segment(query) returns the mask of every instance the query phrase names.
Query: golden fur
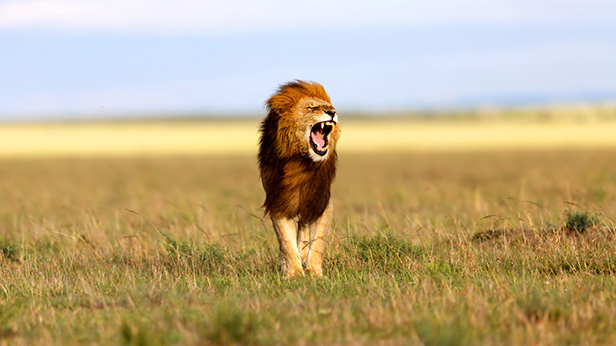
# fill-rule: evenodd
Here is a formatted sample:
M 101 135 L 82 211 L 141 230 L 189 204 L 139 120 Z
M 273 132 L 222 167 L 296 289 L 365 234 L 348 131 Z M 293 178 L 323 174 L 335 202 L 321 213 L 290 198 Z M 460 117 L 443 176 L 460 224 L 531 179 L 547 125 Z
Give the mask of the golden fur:
M 286 240 L 281 238 L 278 228 L 288 228 L 286 220 L 298 218 L 299 231 L 296 231 L 297 240 L 301 238 L 302 229 L 313 224 L 318 225 L 322 228 L 329 228 L 331 221 L 319 220 L 325 216 L 330 220 L 332 212 L 330 199 L 332 182 L 335 176 L 337 156 L 335 147 L 340 134 L 337 121 L 338 117 L 328 95 L 320 84 L 312 82 L 295 81 L 280 86 L 276 93 L 266 101 L 268 113 L 261 126 L 260 146 L 258 155 L 261 178 L 266 195 L 264 206 L 266 213 L 272 218 L 281 246 L 281 252 L 286 256 L 283 244 Z M 313 269 L 320 276 L 320 258 Z M 295 244 L 296 251 L 301 252 L 301 244 Z M 310 255 L 302 255 L 302 260 L 306 261 Z M 294 275 L 297 273 L 287 271 L 287 275 Z M 309 263 L 302 263 L 309 270 Z M 311 247 L 314 239 L 310 239 Z

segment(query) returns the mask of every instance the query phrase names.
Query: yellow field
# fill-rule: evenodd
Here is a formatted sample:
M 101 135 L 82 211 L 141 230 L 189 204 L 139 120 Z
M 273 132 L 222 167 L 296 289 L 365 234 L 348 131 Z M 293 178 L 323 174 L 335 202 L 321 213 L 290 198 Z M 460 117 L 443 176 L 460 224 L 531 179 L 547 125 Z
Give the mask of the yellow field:
M 193 154 L 255 154 L 257 146 L 259 119 L 227 121 L 216 120 L 185 122 L 135 122 L 44 124 L 0 124 L 0 157 L 41 156 L 110 156 Z M 343 120 L 342 127 L 343 134 L 339 146 L 340 152 L 413 151 L 447 151 L 579 148 L 616 148 L 616 121 L 551 121 L 547 122 L 527 121 L 429 121 L 411 120 L 407 118 L 365 119 L 352 118 Z

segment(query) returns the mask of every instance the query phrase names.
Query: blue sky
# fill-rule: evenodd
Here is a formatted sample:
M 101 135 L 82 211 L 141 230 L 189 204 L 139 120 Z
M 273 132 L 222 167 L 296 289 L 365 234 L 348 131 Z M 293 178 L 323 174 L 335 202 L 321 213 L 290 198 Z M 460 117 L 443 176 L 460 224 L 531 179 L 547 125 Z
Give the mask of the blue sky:
M 409 109 L 466 107 L 528 103 L 586 102 L 616 100 L 616 2 L 612 0 L 560 1 L 536 0 L 498 1 L 494 0 L 380 1 L 254 1 L 236 0 L 215 2 L 190 0 L 0 0 L 0 119 L 71 118 L 132 115 L 205 113 L 218 114 L 262 114 L 264 101 L 280 83 L 297 78 L 315 80 L 325 85 L 339 111 L 377 113 Z

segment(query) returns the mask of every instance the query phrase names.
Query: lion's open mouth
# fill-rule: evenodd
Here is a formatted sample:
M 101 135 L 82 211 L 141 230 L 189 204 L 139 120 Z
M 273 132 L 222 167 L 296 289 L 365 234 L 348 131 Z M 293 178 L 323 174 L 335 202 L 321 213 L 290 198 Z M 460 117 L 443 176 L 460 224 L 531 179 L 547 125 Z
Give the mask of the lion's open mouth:
M 329 135 L 333 130 L 336 124 L 331 121 L 326 121 L 315 124 L 312 128 L 310 135 L 310 141 L 313 151 L 317 154 L 322 156 L 326 154 L 328 150 L 328 143 Z

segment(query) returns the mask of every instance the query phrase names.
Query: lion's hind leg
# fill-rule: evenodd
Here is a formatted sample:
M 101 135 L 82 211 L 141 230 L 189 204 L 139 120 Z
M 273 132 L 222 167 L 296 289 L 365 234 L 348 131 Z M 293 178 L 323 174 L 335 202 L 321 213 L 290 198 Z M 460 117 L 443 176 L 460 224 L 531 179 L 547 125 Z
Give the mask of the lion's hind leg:
M 300 255 L 297 244 L 297 231 L 293 220 L 288 218 L 271 216 L 272 221 L 280 246 L 280 250 L 283 260 L 283 271 L 287 277 L 299 276 L 303 276 L 304 272 Z

